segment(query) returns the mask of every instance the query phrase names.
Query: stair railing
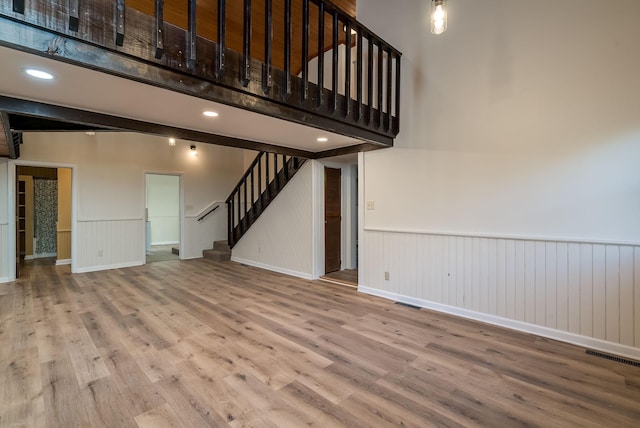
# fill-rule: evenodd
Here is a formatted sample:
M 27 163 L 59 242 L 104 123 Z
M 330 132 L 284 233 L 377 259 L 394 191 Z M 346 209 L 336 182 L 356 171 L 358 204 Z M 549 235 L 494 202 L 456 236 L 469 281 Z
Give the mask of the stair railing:
M 232 191 L 226 201 L 228 212 L 228 242 L 231 248 L 253 223 L 304 163 L 305 159 L 261 151 L 249 166 Z

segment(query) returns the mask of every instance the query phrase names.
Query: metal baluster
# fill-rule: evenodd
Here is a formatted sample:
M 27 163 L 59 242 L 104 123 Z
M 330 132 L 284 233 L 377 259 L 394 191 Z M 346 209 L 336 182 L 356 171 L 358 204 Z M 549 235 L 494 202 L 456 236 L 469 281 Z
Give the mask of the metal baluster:
M 244 17 L 243 40 L 243 50 L 240 82 L 242 86 L 248 86 L 250 80 L 251 48 L 251 34 L 252 30 L 251 25 L 251 0 L 244 0 Z
M 226 0 L 218 0 L 218 44 L 217 48 L 216 69 L 216 78 L 220 79 L 223 75 L 225 66 L 226 34 Z
M 155 59 L 161 59 L 163 55 L 164 51 L 164 25 L 163 14 L 164 0 L 155 0 L 155 28 L 154 35 Z
M 324 0 L 320 0 L 318 4 L 319 11 L 318 16 L 318 66 L 317 70 L 318 78 L 317 84 L 318 88 L 317 103 L 318 108 L 322 107 L 324 99 L 323 95 L 324 85 L 324 38 L 325 4 Z
M 338 30 L 339 32 L 338 26 L 339 24 L 337 11 L 334 9 L 332 17 L 332 84 L 333 98 L 331 107 L 331 111 L 335 112 L 337 107 L 338 91 Z
M 308 98 L 309 74 L 309 24 L 309 0 L 302 0 L 302 98 L 303 104 Z
M 196 61 L 196 44 L 197 40 L 196 25 L 196 0 L 188 0 L 188 24 L 187 41 L 186 52 L 187 62 L 187 68 L 192 71 L 195 69 Z
M 348 19 L 345 26 L 346 37 L 345 54 L 345 73 L 344 71 L 345 79 L 345 109 L 344 116 L 348 117 L 350 112 L 351 98 L 351 24 Z
M 285 80 L 283 88 L 285 98 L 291 94 L 291 0 L 285 0 L 285 12 L 284 20 L 285 18 L 284 33 L 284 70 Z
M 265 0 L 265 56 L 263 76 L 263 92 L 270 92 L 272 85 L 272 51 L 273 33 L 272 10 L 272 0 Z

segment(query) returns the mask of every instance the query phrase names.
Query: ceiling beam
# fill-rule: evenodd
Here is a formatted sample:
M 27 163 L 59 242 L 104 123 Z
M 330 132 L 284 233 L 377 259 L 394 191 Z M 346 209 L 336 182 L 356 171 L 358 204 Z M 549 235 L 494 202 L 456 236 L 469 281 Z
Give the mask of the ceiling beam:
M 265 143 L 232 137 L 224 136 L 198 131 L 185 129 L 171 126 L 87 111 L 26 100 L 19 99 L 0 95 L 0 110 L 10 113 L 78 124 L 86 125 L 92 127 L 99 127 L 105 130 L 138 132 L 144 134 L 169 137 L 210 144 L 260 151 L 266 151 L 274 153 L 307 158 L 314 158 L 315 153 L 303 150 L 283 147 Z
M 20 145 L 22 141 L 22 134 L 18 132 L 12 132 L 10 124 L 9 116 L 5 111 L 0 111 L 0 123 L 5 135 L 6 142 L 8 149 L 8 157 L 11 159 L 18 159 L 20 155 Z

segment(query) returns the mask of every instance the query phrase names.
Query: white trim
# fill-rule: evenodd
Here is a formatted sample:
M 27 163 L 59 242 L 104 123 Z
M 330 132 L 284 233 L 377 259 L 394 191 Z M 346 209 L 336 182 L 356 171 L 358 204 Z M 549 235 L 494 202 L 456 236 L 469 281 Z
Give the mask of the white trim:
M 75 273 L 84 273 L 100 271 L 114 269 L 131 267 L 144 265 L 144 263 L 140 261 L 133 262 L 129 262 L 106 265 L 91 266 L 89 267 L 77 268 Z
M 438 231 L 414 229 L 407 229 L 391 227 L 365 227 L 363 231 L 374 232 L 399 233 L 411 234 L 430 235 L 461 237 L 473 237 L 497 239 L 523 240 L 534 241 L 572 243 L 600 244 L 611 245 L 639 246 L 640 242 L 634 241 L 600 240 L 594 239 L 562 237 L 528 236 L 523 235 L 493 234 L 488 234 L 473 232 L 456 232 Z
M 640 348 L 632 347 L 550 328 L 482 313 L 411 297 L 369 287 L 359 286 L 358 291 L 363 293 L 445 313 L 490 324 L 557 340 L 575 345 L 605 352 L 640 361 Z
M 150 244 L 151 246 L 168 245 L 174 245 L 179 244 L 179 241 L 161 241 L 157 242 L 151 242 Z
M 351 284 L 344 282 L 340 282 L 340 281 L 327 278 L 323 277 L 321 277 L 317 280 L 321 281 L 347 287 L 355 289 L 359 288 L 358 287 L 357 285 Z
M 261 263 L 232 256 L 231 261 L 246 265 L 260 268 L 275 272 L 284 274 L 300 278 L 309 280 L 313 279 L 311 274 L 303 272 L 300 272 L 279 267 L 269 265 Z
M 71 259 L 62 259 L 60 260 L 56 260 L 55 266 L 63 265 L 70 265 L 71 263 Z

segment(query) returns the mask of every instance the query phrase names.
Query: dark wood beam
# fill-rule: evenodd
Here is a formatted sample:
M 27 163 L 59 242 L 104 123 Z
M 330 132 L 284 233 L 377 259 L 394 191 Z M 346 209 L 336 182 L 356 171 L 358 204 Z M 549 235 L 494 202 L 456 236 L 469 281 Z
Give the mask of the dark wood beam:
M 19 159 L 20 153 L 21 133 L 17 132 L 13 132 L 12 130 L 8 113 L 4 111 L 0 111 L 0 125 L 4 132 L 6 143 L 8 147 L 8 157 L 11 159 Z
M 333 149 L 328 150 L 320 152 L 314 153 L 313 159 L 320 159 L 339 156 L 361 152 L 363 152 L 381 149 L 379 145 L 368 143 L 363 143 L 356 145 Z
M 171 126 L 81 110 L 14 98 L 0 95 L 0 110 L 10 113 L 43 118 L 90 126 L 96 126 L 106 130 L 139 132 L 145 134 L 163 136 L 170 136 L 180 139 L 204 143 L 259 151 L 263 151 L 307 158 L 314 158 L 314 152 L 278 146 L 254 141 L 179 128 Z

